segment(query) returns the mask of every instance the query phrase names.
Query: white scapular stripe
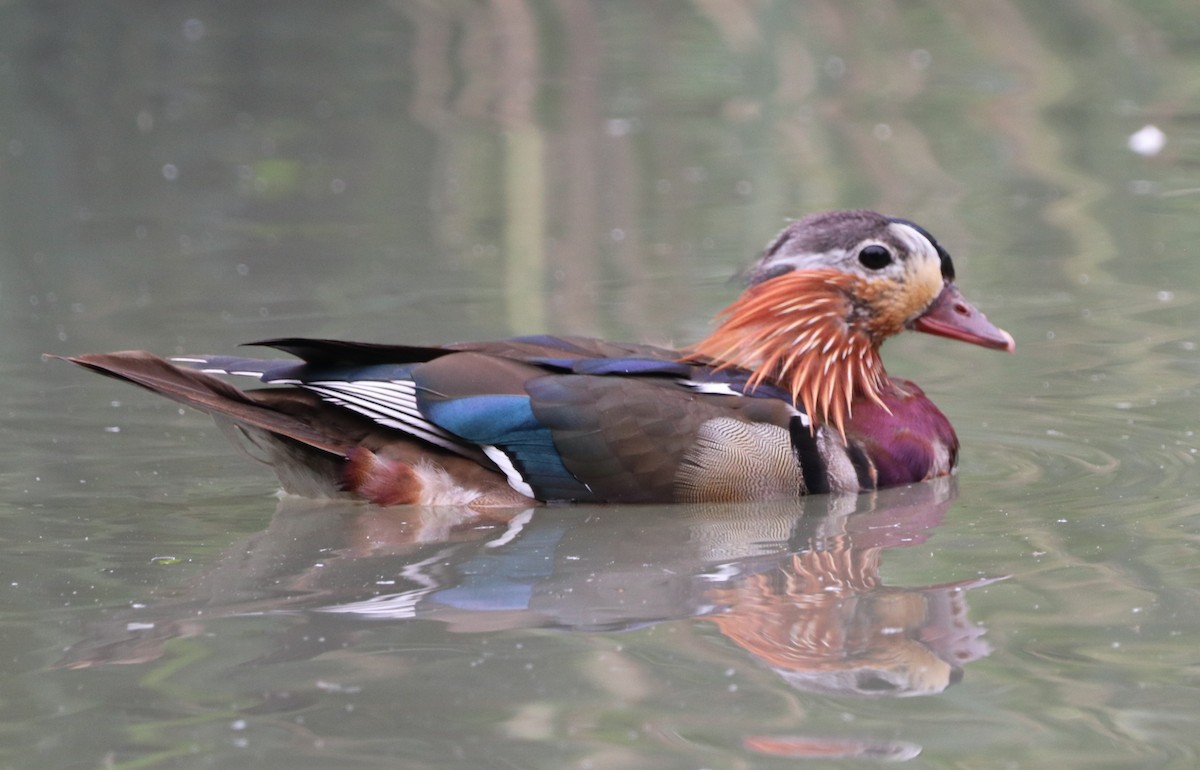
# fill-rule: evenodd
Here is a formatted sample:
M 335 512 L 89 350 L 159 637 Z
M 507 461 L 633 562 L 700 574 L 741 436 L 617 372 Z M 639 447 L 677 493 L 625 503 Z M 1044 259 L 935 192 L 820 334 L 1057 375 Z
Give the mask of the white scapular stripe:
M 684 379 L 679 379 L 677 382 L 699 393 L 714 395 L 725 395 L 746 397 L 744 393 L 735 389 L 727 383 L 721 383 L 707 382 Z M 808 427 L 812 424 L 808 415 L 789 404 L 793 416 L 799 416 L 803 427 Z
M 744 396 L 743 393 L 734 389 L 727 383 L 706 382 L 684 379 L 679 379 L 679 383 L 699 393 L 715 395 Z

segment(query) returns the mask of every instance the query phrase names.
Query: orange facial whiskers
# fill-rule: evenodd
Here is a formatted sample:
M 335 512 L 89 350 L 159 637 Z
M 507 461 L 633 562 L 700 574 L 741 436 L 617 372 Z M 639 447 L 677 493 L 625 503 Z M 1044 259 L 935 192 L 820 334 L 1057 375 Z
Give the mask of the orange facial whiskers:
M 879 395 L 887 377 L 877 350 L 881 340 L 873 339 L 866 330 L 850 323 L 858 311 L 851 297 L 861 295 L 860 277 L 835 270 L 813 270 L 783 274 L 751 288 L 721 312 L 718 329 L 691 349 L 693 355 L 714 360 L 720 368 L 737 367 L 750 371 L 749 387 L 769 381 L 788 391 L 797 407 L 802 404 L 815 429 L 817 423 L 831 425 L 845 438 L 845 421 L 849 418 L 856 397 L 869 398 L 887 410 Z

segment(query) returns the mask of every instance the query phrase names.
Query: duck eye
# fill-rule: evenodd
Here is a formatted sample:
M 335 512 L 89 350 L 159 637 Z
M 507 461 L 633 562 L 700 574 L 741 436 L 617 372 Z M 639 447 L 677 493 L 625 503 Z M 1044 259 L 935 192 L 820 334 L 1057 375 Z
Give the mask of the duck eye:
M 882 245 L 868 245 L 859 252 L 858 257 L 861 264 L 865 267 L 872 270 L 879 270 L 889 265 L 893 260 L 891 252 Z

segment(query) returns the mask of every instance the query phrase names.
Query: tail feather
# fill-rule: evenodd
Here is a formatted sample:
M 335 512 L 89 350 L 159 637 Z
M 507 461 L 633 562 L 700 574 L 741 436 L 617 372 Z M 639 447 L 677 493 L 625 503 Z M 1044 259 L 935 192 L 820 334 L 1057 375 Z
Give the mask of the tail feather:
M 157 356 L 143 351 L 125 351 L 105 354 L 89 354 L 76 357 L 48 356 L 71 362 L 104 375 L 136 385 L 213 416 L 228 418 L 239 424 L 268 431 L 336 455 L 345 455 L 353 445 L 334 439 L 296 418 L 258 402 L 250 395 L 204 372 L 180 368 Z

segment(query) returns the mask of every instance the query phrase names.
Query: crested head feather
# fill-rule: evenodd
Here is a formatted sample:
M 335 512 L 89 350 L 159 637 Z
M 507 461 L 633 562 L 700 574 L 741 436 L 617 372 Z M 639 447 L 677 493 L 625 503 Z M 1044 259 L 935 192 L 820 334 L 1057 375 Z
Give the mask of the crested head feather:
M 719 368 L 739 367 L 752 373 L 747 382 L 751 388 L 768 381 L 788 391 L 794 403 L 810 416 L 814 430 L 817 423 L 832 425 L 845 439 L 845 421 L 850 418 L 855 398 L 865 397 L 887 409 L 879 394 L 887 378 L 878 351 L 879 341 L 865 327 L 849 322 L 857 310 L 853 298 L 858 292 L 861 277 L 834 269 L 789 272 L 757 283 L 721 312 L 718 329 L 691 349 L 692 355 L 713 360 Z

